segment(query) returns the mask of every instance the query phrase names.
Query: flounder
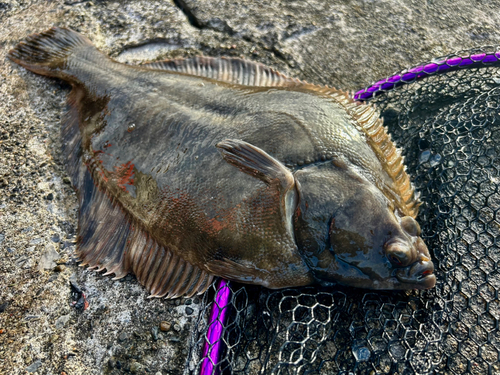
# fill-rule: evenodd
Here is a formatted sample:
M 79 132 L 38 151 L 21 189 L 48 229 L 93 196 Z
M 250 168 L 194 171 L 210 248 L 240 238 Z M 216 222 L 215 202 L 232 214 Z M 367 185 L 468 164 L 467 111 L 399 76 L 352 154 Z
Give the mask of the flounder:
M 154 297 L 192 295 L 206 291 L 214 276 L 275 288 L 296 287 L 315 283 L 335 284 L 374 289 L 425 289 L 435 286 L 434 266 L 415 219 L 419 203 L 401 157 L 373 107 L 353 102 L 345 92 L 289 78 L 263 65 L 239 59 L 201 57 L 166 61 L 134 66 L 117 63 L 98 51 L 86 37 L 65 28 L 54 28 L 29 37 L 8 53 L 11 60 L 36 73 L 65 80 L 72 85 L 62 131 L 67 170 L 78 193 L 80 207 L 77 252 L 83 264 L 115 276 L 116 280 L 132 272 Z

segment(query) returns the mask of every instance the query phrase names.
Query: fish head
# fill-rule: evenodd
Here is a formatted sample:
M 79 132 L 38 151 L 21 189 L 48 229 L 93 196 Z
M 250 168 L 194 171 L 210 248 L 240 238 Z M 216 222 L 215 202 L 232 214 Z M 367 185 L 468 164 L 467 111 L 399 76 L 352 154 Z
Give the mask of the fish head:
M 433 288 L 436 282 L 433 263 L 428 249 L 421 237 L 420 226 L 414 218 L 402 215 L 387 195 L 359 173 L 344 166 L 338 167 L 328 162 L 322 165 L 300 170 L 295 173 L 299 195 L 299 200 L 294 216 L 294 231 L 298 246 L 304 260 L 317 280 L 323 284 L 336 283 L 360 288 L 393 290 L 426 289 Z

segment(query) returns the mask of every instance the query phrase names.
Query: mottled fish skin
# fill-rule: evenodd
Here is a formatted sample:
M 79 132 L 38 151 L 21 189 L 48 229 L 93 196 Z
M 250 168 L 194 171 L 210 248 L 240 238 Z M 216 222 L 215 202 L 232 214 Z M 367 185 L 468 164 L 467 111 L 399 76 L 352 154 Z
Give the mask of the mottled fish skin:
M 160 66 L 130 66 L 114 62 L 95 49 L 86 38 L 70 30 L 54 28 L 44 33 L 33 36 L 10 52 L 10 59 L 37 73 L 60 78 L 73 85 L 65 128 L 66 149 L 73 150 L 68 163 L 80 196 L 81 212 L 87 216 L 80 219 L 80 253 L 86 264 L 120 274 L 134 272 L 145 286 L 157 295 L 161 283 L 170 283 L 170 297 L 189 290 L 205 290 L 188 284 L 208 282 L 207 275 L 222 276 L 233 280 L 278 288 L 324 282 L 378 289 L 422 289 L 434 286 L 433 265 L 417 224 L 405 203 L 371 139 L 339 100 L 327 90 L 294 80 L 272 87 L 250 86 L 177 72 Z M 99 244 L 97 223 L 90 218 L 92 212 L 105 222 L 118 218 L 111 234 L 115 248 L 112 252 Z

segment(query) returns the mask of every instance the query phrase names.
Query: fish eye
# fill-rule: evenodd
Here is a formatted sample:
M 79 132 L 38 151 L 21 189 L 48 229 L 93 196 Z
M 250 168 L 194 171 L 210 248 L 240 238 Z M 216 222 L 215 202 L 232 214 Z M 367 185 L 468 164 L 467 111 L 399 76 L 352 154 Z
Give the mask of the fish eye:
M 390 255 L 389 258 L 392 263 L 398 266 L 401 266 L 403 264 L 401 260 L 395 255 Z
M 400 241 L 392 241 L 388 244 L 386 244 L 385 249 L 386 255 L 389 260 L 394 266 L 401 267 L 406 267 L 411 263 L 412 259 L 411 249 L 407 244 Z
M 417 228 L 417 236 L 420 236 L 421 234 L 421 228 L 418 222 L 416 222 Z
M 401 226 L 405 231 L 407 233 L 412 236 L 420 236 L 421 232 L 420 226 L 416 220 L 409 216 L 406 216 L 401 219 Z

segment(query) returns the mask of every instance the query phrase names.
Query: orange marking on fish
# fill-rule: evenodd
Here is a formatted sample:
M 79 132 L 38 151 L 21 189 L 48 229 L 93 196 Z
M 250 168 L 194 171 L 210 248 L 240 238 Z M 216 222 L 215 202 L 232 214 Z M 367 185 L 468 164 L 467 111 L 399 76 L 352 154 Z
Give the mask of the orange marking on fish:
M 227 227 L 228 224 L 224 222 L 217 220 L 217 218 L 213 218 L 213 219 L 208 220 L 206 224 L 205 225 L 205 230 L 208 232 L 218 232 Z
M 134 170 L 133 170 L 135 165 L 129 161 L 128 162 L 114 167 L 114 173 L 117 180 L 117 184 L 122 190 L 127 191 L 126 185 L 134 185 L 134 180 L 133 178 L 134 174 Z

